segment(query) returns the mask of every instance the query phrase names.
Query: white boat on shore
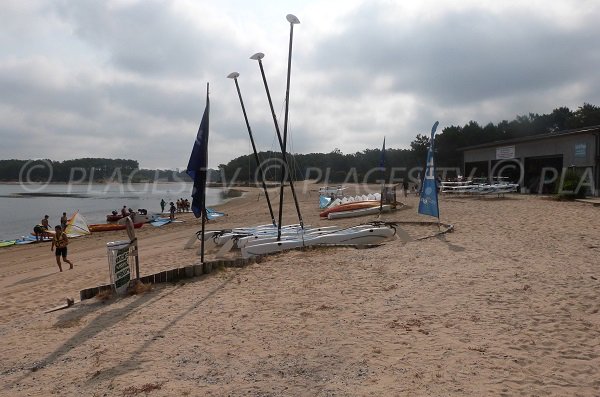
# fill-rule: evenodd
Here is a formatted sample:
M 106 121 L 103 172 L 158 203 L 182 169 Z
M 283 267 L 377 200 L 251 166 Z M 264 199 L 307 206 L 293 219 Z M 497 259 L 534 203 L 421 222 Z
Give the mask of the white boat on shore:
M 490 184 L 486 178 L 474 178 L 473 180 L 461 181 L 447 181 L 441 182 L 441 193 L 448 194 L 477 195 L 481 195 L 515 193 L 518 191 L 519 185 L 515 183 L 508 182 L 505 178 L 495 178 Z
M 307 227 L 303 229 L 298 225 L 290 225 L 282 228 L 281 235 L 278 239 L 277 229 L 270 225 L 263 225 L 252 228 L 236 229 L 217 231 L 205 231 L 205 240 L 213 242 L 217 247 L 221 247 L 217 256 L 222 256 L 234 249 L 241 250 L 242 257 L 247 257 L 281 251 L 294 248 L 319 245 L 361 245 L 378 244 L 394 236 L 395 228 L 377 223 L 369 223 L 350 227 L 342 228 L 335 226 L 328 226 L 315 228 Z M 251 248 L 259 245 L 260 248 Z
M 394 237 L 396 230 L 388 225 L 379 226 L 371 225 L 368 227 L 357 227 L 346 229 L 342 229 L 327 233 L 311 235 L 304 234 L 301 238 L 282 239 L 278 241 L 272 241 L 262 242 L 242 247 L 241 254 L 243 258 L 249 258 L 254 256 L 268 254 L 303 247 L 325 246 L 348 245 L 357 246 L 379 244 Z
M 363 245 L 378 244 L 395 235 L 396 230 L 392 225 L 378 224 L 369 224 L 348 228 L 340 228 L 332 226 L 313 228 L 304 225 L 290 175 L 286 149 L 288 126 L 288 112 L 293 30 L 294 25 L 301 23 L 296 16 L 289 14 L 285 17 L 290 24 L 290 42 L 289 49 L 284 124 L 282 137 L 272 104 L 261 61 L 265 54 L 257 53 L 250 58 L 258 61 L 270 106 L 282 155 L 282 173 L 279 206 L 279 219 L 277 225 L 273 214 L 271 214 L 272 224 L 254 227 L 204 232 L 204 220 L 202 230 L 197 235 L 201 240 L 201 260 L 203 260 L 205 242 L 212 241 L 217 246 L 221 246 L 216 256 L 222 256 L 234 248 L 240 249 L 242 257 L 247 258 L 258 255 L 263 255 L 300 247 L 315 246 L 346 245 Z M 283 226 L 282 218 L 284 191 L 283 187 L 287 180 L 290 184 L 300 224 Z M 339 197 L 341 203 L 344 187 L 340 186 L 333 187 L 325 186 L 319 189 L 320 197 L 320 205 L 326 205 Z M 239 88 L 237 82 L 238 72 L 233 72 L 228 77 L 234 79 L 246 121 L 248 123 Z M 355 201 L 368 199 L 368 197 L 356 197 L 345 200 Z

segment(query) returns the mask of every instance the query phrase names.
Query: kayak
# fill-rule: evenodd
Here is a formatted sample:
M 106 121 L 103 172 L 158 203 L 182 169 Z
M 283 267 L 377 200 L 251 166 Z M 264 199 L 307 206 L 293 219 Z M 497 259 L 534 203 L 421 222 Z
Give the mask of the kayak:
M 347 211 L 361 209 L 374 207 L 380 205 L 380 201 L 371 200 L 367 200 L 369 201 L 352 202 L 345 204 L 341 204 L 334 207 L 328 208 L 320 213 L 320 217 L 327 217 L 329 213 Z
M 125 230 L 127 225 L 123 224 L 91 224 L 93 225 L 89 225 L 89 230 L 92 232 L 115 231 L 113 230 Z M 135 229 L 142 227 L 144 223 L 135 223 L 134 226 Z
M 328 220 L 337 219 L 355 217 L 378 214 L 380 210 L 379 204 L 378 206 L 351 210 L 334 212 L 330 212 L 327 216 Z M 381 212 L 387 213 L 391 211 L 391 206 L 386 204 L 386 205 L 381 206 Z

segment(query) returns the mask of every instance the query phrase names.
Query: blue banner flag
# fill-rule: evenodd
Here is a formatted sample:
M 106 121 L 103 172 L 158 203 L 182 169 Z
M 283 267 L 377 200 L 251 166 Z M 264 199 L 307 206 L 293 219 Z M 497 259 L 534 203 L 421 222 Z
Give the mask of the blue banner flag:
M 439 218 L 438 193 L 435 170 L 434 153 L 435 132 L 439 123 L 436 121 L 431 130 L 431 140 L 427 155 L 427 160 L 425 173 L 421 190 L 418 213 Z
M 192 179 L 194 183 L 192 191 L 192 210 L 196 218 L 201 217 L 205 207 L 205 188 L 207 176 L 209 124 L 209 113 L 210 107 L 209 98 L 207 92 L 206 105 L 188 164 L 186 172 Z

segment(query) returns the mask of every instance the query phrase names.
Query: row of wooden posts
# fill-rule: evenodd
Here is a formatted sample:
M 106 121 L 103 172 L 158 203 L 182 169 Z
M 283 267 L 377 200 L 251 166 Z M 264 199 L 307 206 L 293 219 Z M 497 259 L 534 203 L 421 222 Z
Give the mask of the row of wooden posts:
M 260 263 L 266 255 L 261 255 L 252 257 L 247 259 L 241 258 L 226 260 L 215 260 L 183 267 L 175 268 L 140 277 L 139 281 L 145 284 L 153 284 L 175 282 L 212 273 L 214 271 L 225 268 L 240 268 L 255 263 Z M 421 225 L 435 225 L 446 228 L 432 235 L 418 238 L 414 241 L 422 240 L 438 236 L 451 232 L 455 229 L 452 224 L 423 221 L 402 221 L 394 223 L 400 224 Z M 85 289 L 80 291 L 80 300 L 84 300 L 92 298 L 101 292 L 108 290 L 113 290 L 114 284 L 106 284 L 95 287 Z M 297 248 L 304 251 L 307 247 Z
M 221 260 L 207 261 L 203 263 L 161 271 L 156 273 L 140 277 L 139 281 L 145 284 L 172 283 L 185 279 L 202 276 L 224 268 L 241 268 L 253 263 L 259 263 L 263 260 L 261 255 L 247 259 L 240 258 L 229 260 Z M 85 289 L 80 291 L 80 300 L 91 299 L 101 292 L 108 290 L 113 290 L 114 285 L 110 284 L 107 284 Z

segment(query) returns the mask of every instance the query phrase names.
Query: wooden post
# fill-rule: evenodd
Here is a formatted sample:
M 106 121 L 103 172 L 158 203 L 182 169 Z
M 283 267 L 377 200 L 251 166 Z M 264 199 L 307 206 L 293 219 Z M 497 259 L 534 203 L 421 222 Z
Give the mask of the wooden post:
M 157 275 L 159 279 L 159 282 L 163 283 L 167 282 L 167 271 L 162 271 L 155 276 L 155 281 Z
M 201 264 L 194 264 L 193 266 L 194 276 L 196 276 L 197 277 L 202 275 L 203 273 L 203 265 Z

